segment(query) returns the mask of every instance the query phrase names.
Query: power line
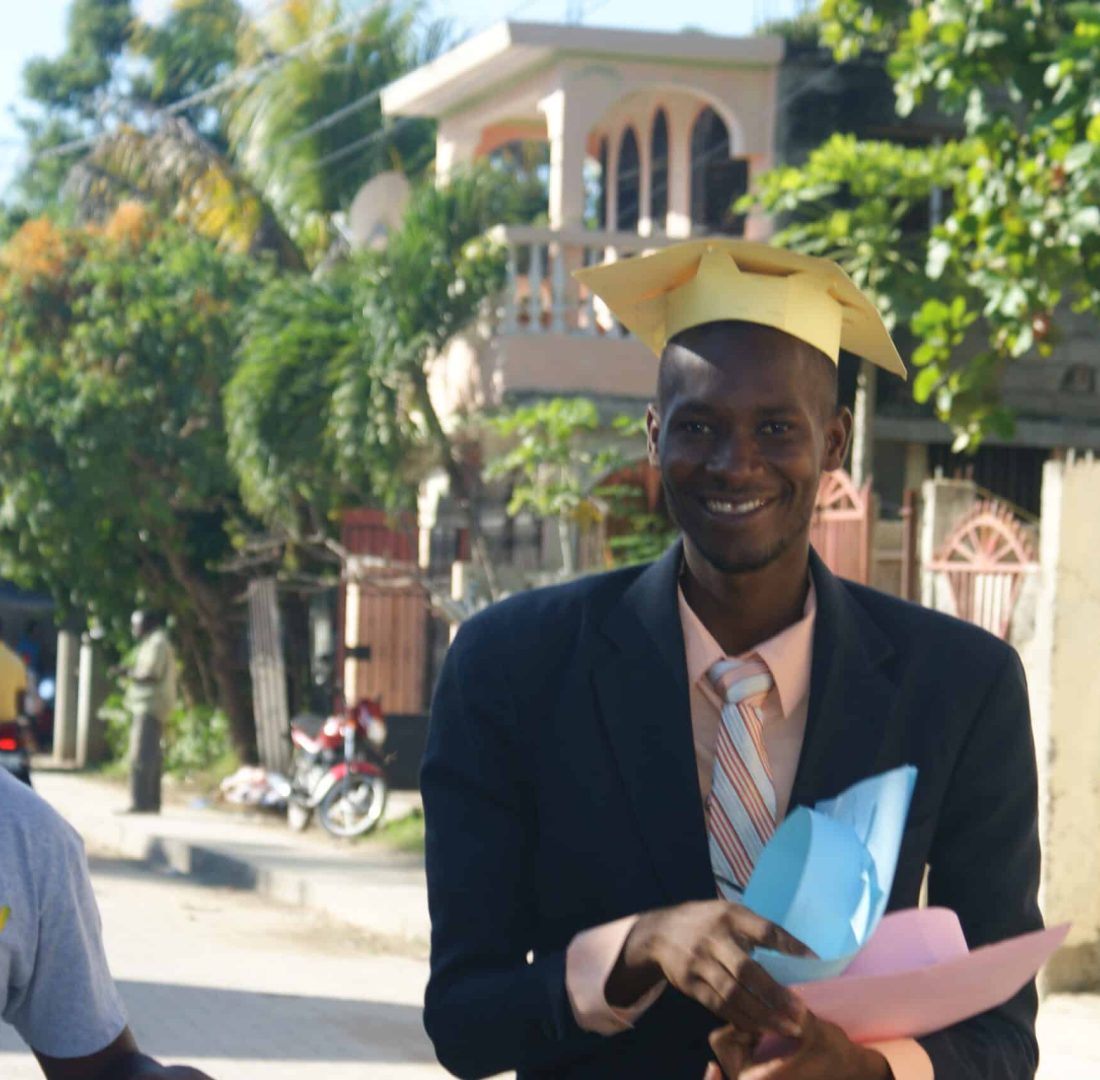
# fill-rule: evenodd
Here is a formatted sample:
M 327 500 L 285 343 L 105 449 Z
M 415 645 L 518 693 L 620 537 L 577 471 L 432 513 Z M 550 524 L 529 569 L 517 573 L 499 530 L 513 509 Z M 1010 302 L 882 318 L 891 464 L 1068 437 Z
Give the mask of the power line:
M 214 83 L 158 110 L 165 115 L 177 115 L 224 92 L 255 81 L 261 76 L 282 66 L 332 37 L 349 30 L 368 16 L 388 4 L 391 0 L 373 0 L 365 8 L 348 16 L 332 26 L 311 36 L 285 52 L 277 54 L 249 67 L 236 69 Z M 34 155 L 34 159 L 47 159 L 92 146 L 102 137 L 102 132 L 97 134 L 76 139 L 45 149 Z M 262 14 L 270 14 L 270 9 Z
M 378 87 L 313 122 L 306 127 L 279 140 L 268 149 L 272 152 L 295 145 L 317 132 L 333 127 L 342 120 L 380 99 L 385 87 Z M 393 127 L 384 132 L 374 132 L 309 165 L 311 171 L 333 161 L 342 159 L 346 152 L 350 153 L 371 143 L 385 134 L 391 134 L 414 118 L 405 117 L 398 120 Z M 506 20 L 512 18 L 533 5 L 539 0 L 521 0 L 502 17 Z M 586 15 L 605 5 L 609 0 L 596 0 L 582 13 Z M 494 19 L 488 23 L 483 23 L 471 32 L 472 37 L 498 20 Z

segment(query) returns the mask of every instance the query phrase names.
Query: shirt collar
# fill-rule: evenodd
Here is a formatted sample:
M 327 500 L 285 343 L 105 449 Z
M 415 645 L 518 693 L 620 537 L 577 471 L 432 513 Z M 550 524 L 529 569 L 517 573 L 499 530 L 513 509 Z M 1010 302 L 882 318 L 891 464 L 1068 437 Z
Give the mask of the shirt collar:
M 783 714 L 788 715 L 808 695 L 811 670 L 813 635 L 816 613 L 816 596 L 814 584 L 811 577 L 801 619 L 741 655 L 742 659 L 754 653 L 766 663 L 774 679 Z M 689 682 L 693 686 L 706 677 L 714 663 L 725 658 L 726 654 L 687 602 L 682 587 L 678 587 L 678 605 L 684 640 Z

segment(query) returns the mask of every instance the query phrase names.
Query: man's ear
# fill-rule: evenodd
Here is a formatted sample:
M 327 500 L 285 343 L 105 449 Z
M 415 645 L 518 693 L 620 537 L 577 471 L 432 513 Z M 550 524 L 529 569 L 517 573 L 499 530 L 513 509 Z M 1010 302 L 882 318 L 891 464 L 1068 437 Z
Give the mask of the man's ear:
M 831 472 L 841 468 L 845 462 L 852 436 L 853 420 L 851 411 L 845 406 L 841 406 L 825 423 L 825 452 L 823 471 Z
M 659 468 L 659 455 L 658 451 L 660 428 L 660 417 L 655 404 L 651 403 L 647 406 L 646 419 L 647 447 L 647 457 L 649 464 L 655 468 Z

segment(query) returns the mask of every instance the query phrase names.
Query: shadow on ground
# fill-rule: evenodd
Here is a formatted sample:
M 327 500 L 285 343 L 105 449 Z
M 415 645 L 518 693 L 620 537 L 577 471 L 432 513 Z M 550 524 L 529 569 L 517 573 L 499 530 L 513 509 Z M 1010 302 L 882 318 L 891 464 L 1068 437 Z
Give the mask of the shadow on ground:
M 261 993 L 122 980 L 118 983 L 142 1048 L 160 1059 L 180 1061 L 192 1056 L 233 1059 L 386 1063 L 432 1063 L 436 1060 L 421 1026 L 420 1007 L 377 1001 Z M 292 1031 L 302 1032 L 296 1043 L 285 1036 Z M 270 1038 L 272 1029 L 284 1033 L 277 1041 Z

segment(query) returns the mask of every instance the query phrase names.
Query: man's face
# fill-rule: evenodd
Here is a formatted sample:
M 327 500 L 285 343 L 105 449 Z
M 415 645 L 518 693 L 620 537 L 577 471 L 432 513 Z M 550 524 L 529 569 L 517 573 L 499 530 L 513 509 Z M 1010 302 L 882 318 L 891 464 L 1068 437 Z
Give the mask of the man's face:
M 663 398 L 647 415 L 650 462 L 660 468 L 668 507 L 685 536 L 685 544 L 719 572 L 730 574 L 762 569 L 787 552 L 805 551 L 821 474 L 842 465 L 850 431 L 851 414 L 833 407 L 830 385 L 821 370 L 822 358 L 813 348 L 779 331 L 751 324 L 716 323 L 701 327 L 670 347 L 663 363 L 671 366 L 662 384 Z

